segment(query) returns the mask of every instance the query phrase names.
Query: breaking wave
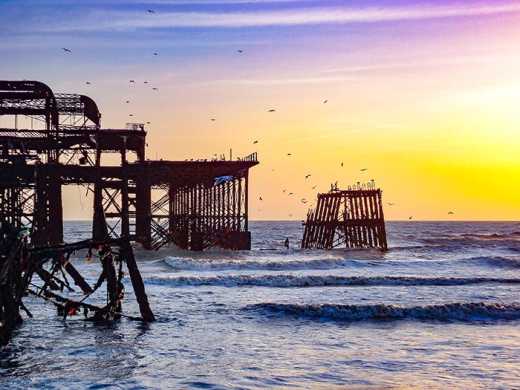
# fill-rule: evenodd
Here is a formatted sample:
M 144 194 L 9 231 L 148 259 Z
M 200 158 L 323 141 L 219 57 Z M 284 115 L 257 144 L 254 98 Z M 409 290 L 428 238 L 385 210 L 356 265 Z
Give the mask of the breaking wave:
M 233 270 L 263 270 L 267 271 L 290 270 L 319 269 L 330 269 L 351 266 L 365 266 L 367 263 L 372 264 L 377 261 L 372 261 L 350 260 L 338 258 L 317 259 L 307 260 L 266 261 L 222 260 L 209 261 L 192 259 L 172 258 L 167 258 L 164 261 L 168 266 L 176 270 L 211 271 L 222 270 L 220 271 Z
M 485 265 L 502 268 L 520 268 L 520 258 L 516 257 L 512 257 L 492 256 L 488 257 L 484 256 L 482 257 L 476 257 L 459 260 L 460 262 L 475 265 Z
M 247 286 L 262 287 L 285 288 L 312 287 L 348 287 L 371 286 L 456 286 L 482 284 L 520 284 L 520 279 L 512 278 L 426 278 L 402 276 L 392 276 L 370 277 L 356 276 L 348 277 L 332 275 L 307 275 L 303 276 L 297 275 L 220 275 L 218 276 L 152 276 L 146 280 L 152 283 L 177 287 L 184 286 L 212 286 L 235 287 Z
M 480 303 L 452 303 L 439 305 L 404 307 L 380 304 L 374 305 L 336 305 L 332 304 L 310 305 L 263 303 L 246 306 L 245 310 L 263 311 L 269 313 L 311 318 L 350 322 L 357 321 L 421 320 L 426 321 L 468 321 L 513 320 L 520 320 L 520 304 L 510 304 L 488 303 L 478 302 Z

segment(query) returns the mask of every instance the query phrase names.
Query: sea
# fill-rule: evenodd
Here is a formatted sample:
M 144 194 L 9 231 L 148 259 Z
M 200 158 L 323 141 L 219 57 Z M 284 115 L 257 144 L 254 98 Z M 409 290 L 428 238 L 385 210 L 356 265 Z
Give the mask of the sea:
M 77 316 L 63 321 L 52 305 L 28 296 L 25 301 L 32 314 L 17 330 L 10 344 L 0 350 L 0 389 L 106 389 L 349 389 L 411 388 L 440 389 L 520 389 L 520 222 L 387 222 L 390 251 L 337 249 L 330 251 L 300 250 L 301 222 L 250 222 L 253 241 L 251 251 L 232 251 L 213 249 L 198 254 L 168 247 L 154 252 L 135 250 L 156 322 L 146 325 L 126 318 L 112 324 L 96 325 Z M 71 260 L 92 284 L 99 274 L 100 265 L 79 253 Z M 72 242 L 90 237 L 90 222 L 66 222 L 66 241 Z M 129 279 L 125 278 L 126 295 L 122 308 L 127 315 L 139 315 Z M 102 292 L 86 301 L 101 304 L 106 297 Z M 282 245 L 288 236 L 290 243 L 289 250 Z

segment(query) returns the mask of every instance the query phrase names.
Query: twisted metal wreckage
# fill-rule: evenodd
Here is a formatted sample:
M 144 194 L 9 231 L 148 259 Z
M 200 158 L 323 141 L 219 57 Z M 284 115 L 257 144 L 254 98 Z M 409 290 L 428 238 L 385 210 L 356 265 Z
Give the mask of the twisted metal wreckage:
M 14 327 L 21 322 L 20 310 L 31 316 L 23 301 L 25 295 L 30 294 L 53 303 L 64 318 L 82 311 L 88 320 L 112 320 L 122 316 L 121 303 L 123 296 L 123 263 L 126 265 L 144 322 L 154 320 L 130 243 L 138 243 L 145 249 L 158 249 L 170 243 L 189 250 L 201 250 L 214 246 L 232 249 L 250 249 L 251 237 L 248 227 L 248 199 L 249 169 L 258 164 L 256 152 L 244 158 L 180 161 L 150 161 L 145 157 L 146 132 L 143 124 L 128 123 L 125 129 L 102 129 L 97 104 L 87 96 L 76 94 L 56 94 L 45 84 L 35 81 L 0 81 L 0 119 L 13 120 L 14 126 L 0 130 L 0 344 L 7 343 Z M 79 185 L 93 195 L 92 239 L 71 244 L 63 244 L 62 189 L 63 185 Z M 102 268 L 98 281 L 91 287 L 70 261 L 72 253 L 85 249 L 90 256 L 97 251 Z M 106 284 L 106 305 L 99 307 L 86 302 L 102 284 Z M 74 290 L 68 278 L 84 293 L 79 301 L 58 293 Z M 114 165 L 113 158 L 103 162 L 108 153 L 119 155 L 120 162 Z

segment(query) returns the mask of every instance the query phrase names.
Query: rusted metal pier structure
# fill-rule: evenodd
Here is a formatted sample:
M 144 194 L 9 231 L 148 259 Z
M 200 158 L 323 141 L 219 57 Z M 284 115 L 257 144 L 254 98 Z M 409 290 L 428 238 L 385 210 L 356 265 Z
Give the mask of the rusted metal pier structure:
M 93 213 L 92 236 L 94 240 L 123 237 L 140 244 L 147 249 L 157 249 L 169 243 L 173 243 L 184 249 L 201 250 L 213 246 L 234 249 L 249 249 L 251 240 L 248 224 L 248 199 L 249 169 L 258 164 L 256 153 L 235 160 L 151 161 L 146 158 L 146 132 L 143 124 L 127 124 L 126 129 L 102 129 L 101 115 L 95 102 L 87 96 L 75 94 L 56 94 L 45 84 L 34 81 L 0 81 L 0 121 L 11 120 L 13 126 L 0 128 L 0 227 L 7 224 L 16 228 L 28 228 L 32 245 L 55 245 L 63 242 L 62 185 L 81 185 L 93 196 Z
M 382 190 L 369 188 L 371 186 L 361 186 L 357 188 L 352 188 L 345 190 L 332 189 L 330 192 L 318 194 L 316 208 L 308 212 L 302 243 L 302 249 L 330 249 L 339 247 L 354 248 L 378 248 L 382 250 L 387 250 L 387 243 L 385 225 L 382 203 Z

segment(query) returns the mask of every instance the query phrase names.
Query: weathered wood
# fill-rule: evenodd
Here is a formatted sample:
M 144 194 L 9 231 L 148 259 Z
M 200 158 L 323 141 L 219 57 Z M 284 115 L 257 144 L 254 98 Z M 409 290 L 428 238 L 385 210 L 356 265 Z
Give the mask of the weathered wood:
M 387 247 L 385 223 L 383 215 L 381 191 L 364 189 L 343 191 L 335 189 L 328 193 L 318 194 L 316 210 L 309 210 L 301 244 L 303 249 L 330 249 L 343 245 L 348 248 L 378 248 L 385 251 Z

